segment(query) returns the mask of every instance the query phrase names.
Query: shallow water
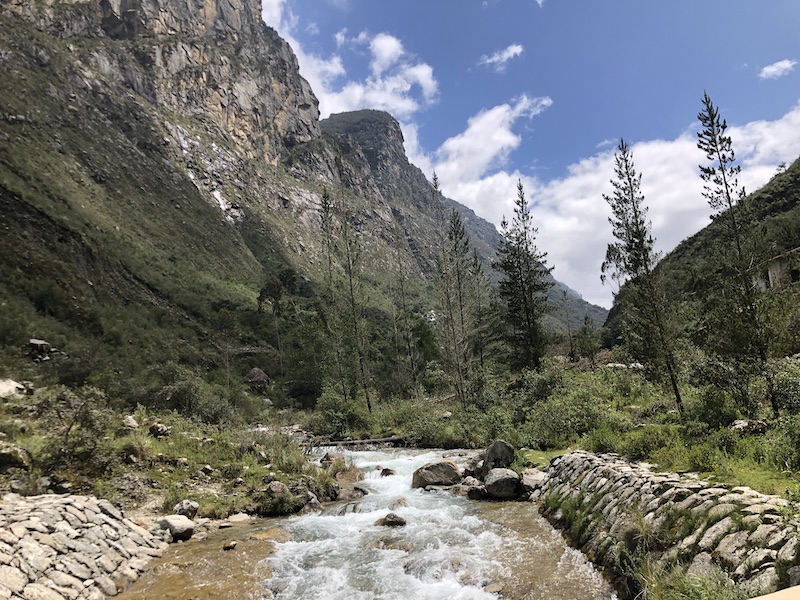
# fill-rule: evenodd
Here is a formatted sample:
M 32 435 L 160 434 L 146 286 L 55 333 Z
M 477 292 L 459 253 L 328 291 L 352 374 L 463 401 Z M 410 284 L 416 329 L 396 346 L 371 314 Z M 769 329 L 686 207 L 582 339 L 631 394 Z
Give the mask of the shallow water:
M 155 568 L 154 574 L 125 594 L 125 598 L 277 598 L 285 600 L 339 600 L 514 599 L 582 600 L 616 598 L 611 588 L 581 554 L 567 546 L 558 532 L 539 516 L 534 504 L 475 502 L 443 492 L 427 492 L 411 489 L 412 472 L 425 463 L 443 459 L 441 452 L 384 451 L 347 453 L 348 459 L 366 473 L 360 485 L 370 493 L 355 505 L 333 504 L 320 514 L 268 520 L 227 534 L 220 532 L 205 542 L 189 543 L 168 551 L 160 564 L 169 564 L 172 554 L 195 552 L 195 560 L 183 556 L 178 566 Z M 373 524 L 391 511 L 408 521 L 405 527 L 391 528 Z M 235 551 L 223 553 L 220 549 L 223 535 L 236 536 L 242 541 Z M 287 538 L 264 532 L 278 527 L 288 533 Z M 391 468 L 396 475 L 380 477 L 380 468 Z

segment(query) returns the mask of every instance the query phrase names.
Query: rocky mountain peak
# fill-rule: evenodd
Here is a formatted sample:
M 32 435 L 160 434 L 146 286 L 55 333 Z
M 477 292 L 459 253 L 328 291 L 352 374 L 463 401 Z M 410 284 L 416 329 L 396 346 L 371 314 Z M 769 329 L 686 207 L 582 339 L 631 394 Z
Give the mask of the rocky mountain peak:
M 403 135 L 398 121 L 389 113 L 378 110 L 367 109 L 344 113 L 334 114 L 321 122 L 323 133 L 337 135 L 349 140 L 361 149 L 368 161 L 373 172 L 378 173 L 388 170 L 395 170 L 400 166 L 405 166 L 409 163 L 405 153 Z

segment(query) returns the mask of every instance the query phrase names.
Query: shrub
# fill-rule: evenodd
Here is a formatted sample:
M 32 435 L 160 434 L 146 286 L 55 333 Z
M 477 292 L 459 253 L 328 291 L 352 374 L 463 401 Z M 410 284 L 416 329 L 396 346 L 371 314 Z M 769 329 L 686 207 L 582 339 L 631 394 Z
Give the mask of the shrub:
M 788 357 L 776 363 L 773 368 L 773 390 L 779 406 L 787 411 L 791 414 L 796 414 L 800 413 L 800 358 L 796 357 Z
M 705 386 L 696 397 L 689 399 L 686 404 L 686 412 L 688 418 L 705 423 L 712 429 L 718 429 L 730 425 L 738 416 L 735 404 L 730 395 L 723 390 L 715 386 Z
M 679 433 L 679 428 L 672 426 L 647 425 L 629 432 L 625 439 L 622 449 L 625 455 L 634 460 L 643 460 L 648 458 L 652 458 L 654 453 L 661 448 L 682 447 L 682 444 Z
M 530 439 L 526 445 L 547 447 L 551 448 L 567 445 L 595 428 L 602 423 L 603 410 L 587 390 L 577 389 L 563 396 L 552 397 L 535 405 L 529 412 L 526 427 Z
M 787 417 L 782 417 L 766 442 L 766 451 L 769 462 L 779 469 L 794 471 L 800 470 L 800 414 Z
M 599 453 L 619 452 L 620 448 L 622 447 L 623 441 L 619 434 L 614 432 L 608 426 L 603 426 L 592 431 L 585 435 L 582 441 L 583 447 L 592 452 Z
M 315 433 L 341 438 L 349 436 L 355 436 L 358 432 L 369 429 L 369 419 L 362 402 L 352 398 L 346 399 L 331 387 L 326 387 L 317 402 L 317 414 L 310 424 Z

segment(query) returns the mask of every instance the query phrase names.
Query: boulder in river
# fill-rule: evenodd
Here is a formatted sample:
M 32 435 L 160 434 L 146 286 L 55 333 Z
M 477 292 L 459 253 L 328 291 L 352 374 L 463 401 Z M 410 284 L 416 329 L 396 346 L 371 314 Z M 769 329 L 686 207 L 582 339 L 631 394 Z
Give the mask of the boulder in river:
M 162 518 L 159 522 L 159 526 L 163 529 L 168 530 L 172 536 L 172 541 L 185 541 L 191 538 L 194 532 L 194 522 L 184 515 L 169 515 Z
M 498 469 L 496 468 L 506 469 L 514 462 L 515 456 L 514 447 L 509 443 L 503 440 L 495 440 L 487 449 L 484 456 L 483 463 L 479 468 L 478 478 L 484 479 L 492 469 Z
M 452 461 L 445 460 L 438 462 L 426 464 L 419 468 L 413 473 L 412 482 L 412 488 L 432 486 L 448 486 L 457 484 L 461 479 L 461 474 L 457 465 Z
M 521 477 L 522 495 L 528 497 L 532 493 L 540 488 L 548 477 L 546 473 L 535 468 L 525 469 Z
M 377 520 L 374 524 L 377 526 L 398 527 L 404 526 L 407 524 L 406 520 L 395 513 L 391 512 L 382 518 Z
M 485 479 L 484 485 L 487 493 L 490 498 L 500 500 L 506 500 L 515 499 L 519 497 L 521 489 L 520 477 L 517 473 L 510 469 L 500 468 L 496 468 L 489 471 Z

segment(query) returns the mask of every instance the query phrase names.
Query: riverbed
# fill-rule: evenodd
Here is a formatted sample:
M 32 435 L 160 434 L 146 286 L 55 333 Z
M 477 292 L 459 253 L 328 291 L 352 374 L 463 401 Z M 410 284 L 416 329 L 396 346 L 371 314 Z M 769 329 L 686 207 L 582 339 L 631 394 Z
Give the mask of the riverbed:
M 320 514 L 263 520 L 230 530 L 215 531 L 207 540 L 173 545 L 147 575 L 121 597 L 129 600 L 231 598 L 301 600 L 370 600 L 445 599 L 582 600 L 616 599 L 612 587 L 581 554 L 567 545 L 559 533 L 540 516 L 534 504 L 521 502 L 476 502 L 444 492 L 428 492 L 410 487 L 413 471 L 425 463 L 443 459 L 443 452 L 396 450 L 346 453 L 346 459 L 366 474 L 359 486 L 370 492 L 359 502 L 331 504 Z M 390 511 L 400 516 L 408 524 L 396 528 L 374 525 Z M 238 542 L 234 550 L 225 551 L 221 548 L 230 539 Z M 464 458 L 448 451 L 447 458 L 458 462 Z M 392 469 L 394 475 L 380 476 L 383 469 Z

